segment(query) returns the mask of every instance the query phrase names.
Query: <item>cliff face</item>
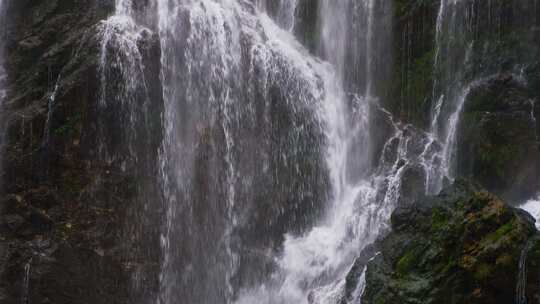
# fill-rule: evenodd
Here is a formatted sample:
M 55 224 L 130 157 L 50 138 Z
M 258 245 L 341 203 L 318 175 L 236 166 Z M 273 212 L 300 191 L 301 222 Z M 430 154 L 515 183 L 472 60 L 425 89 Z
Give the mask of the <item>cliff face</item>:
M 1 244 L 0 303 L 126 303 L 131 285 L 133 269 L 139 266 L 128 253 L 136 249 L 133 243 L 121 241 L 126 230 L 125 223 L 135 209 L 134 192 L 142 187 L 143 179 L 133 180 L 141 174 L 130 168 L 121 170 L 118 163 L 106 161 L 99 152 L 102 147 L 100 129 L 106 124 L 107 132 L 117 132 L 120 138 L 123 125 L 119 117 L 103 117 L 108 114 L 98 108 L 100 90 L 99 65 L 101 46 L 100 25 L 114 9 L 114 1 L 12 1 L 8 2 L 6 46 L 7 50 L 6 68 L 9 76 L 8 96 L 3 105 L 3 119 L 7 127 L 4 141 L 2 185 L 3 189 L 0 222 Z M 148 60 L 159 61 L 159 54 L 150 45 L 146 48 Z M 147 148 L 154 151 L 149 158 L 156 157 L 158 139 Z M 157 79 L 159 70 L 149 71 Z
M 458 149 L 458 170 L 463 175 L 474 179 L 495 193 L 513 202 L 521 202 L 532 196 L 540 187 L 540 154 L 538 132 L 538 97 L 540 92 L 536 91 L 531 85 L 536 80 L 528 74 L 526 80 L 520 80 L 518 76 L 507 73 L 500 73 L 483 80 L 473 87 L 466 101 L 457 145 Z M 534 65 L 526 68 L 535 69 Z
M 394 1 L 394 58 L 393 79 L 394 89 L 386 105 L 396 116 L 424 129 L 433 129 L 436 99 L 442 97 L 447 98 L 456 91 L 464 93 L 463 110 L 458 112 L 459 118 L 455 156 L 456 167 L 454 175 L 475 180 L 491 191 L 514 203 L 532 195 L 539 189 L 538 181 L 540 152 L 538 133 L 538 67 L 539 41 L 538 7 L 531 1 L 463 1 L 454 8 L 450 5 L 442 6 L 439 1 L 407 1 Z M 444 114 L 446 105 L 442 105 L 439 116 L 452 119 Z

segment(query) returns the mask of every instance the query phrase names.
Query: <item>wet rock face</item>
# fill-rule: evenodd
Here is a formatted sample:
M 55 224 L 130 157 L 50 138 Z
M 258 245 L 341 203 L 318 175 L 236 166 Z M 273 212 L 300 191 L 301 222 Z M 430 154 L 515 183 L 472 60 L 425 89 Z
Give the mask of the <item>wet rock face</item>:
M 393 45 L 394 66 L 392 70 L 392 79 L 391 96 L 386 105 L 396 116 L 406 120 L 418 126 L 427 125 L 429 118 L 429 112 L 432 96 L 434 74 L 433 69 L 435 50 L 436 25 L 438 9 L 441 1 L 399 0 L 394 0 Z
M 470 43 L 470 55 L 463 80 L 470 81 L 504 71 L 516 71 L 522 68 L 526 70 L 538 63 L 538 59 L 540 33 L 538 19 L 539 7 L 535 5 L 533 0 L 513 1 L 498 0 L 490 1 L 479 1 L 469 0 L 461 2 L 463 11 L 468 10 L 466 35 L 470 36 L 464 39 Z M 436 25 L 441 1 L 401 0 L 394 0 L 393 42 L 393 55 L 394 59 L 392 97 L 386 105 L 396 116 L 405 119 L 418 126 L 424 126 L 428 123 L 430 106 L 433 102 L 433 80 L 440 76 L 434 69 L 434 61 L 436 53 Z M 456 41 L 465 38 L 457 36 Z
M 540 187 L 539 174 L 540 170 L 539 166 L 540 154 L 537 129 L 537 95 L 524 81 L 511 74 L 500 74 L 479 83 L 472 89 L 466 102 L 458 139 L 458 170 L 460 174 L 476 180 L 489 190 L 502 196 L 509 201 L 522 201 L 533 195 Z
M 467 43 L 458 48 L 468 48 L 468 55 L 459 80 L 464 86 L 476 82 L 466 103 L 457 135 L 457 175 L 473 179 L 491 191 L 512 202 L 525 200 L 538 189 L 538 124 L 537 97 L 540 93 L 538 82 L 539 25 L 537 16 L 539 8 L 531 0 L 517 1 L 479 1 L 469 0 L 460 2 L 460 11 L 467 12 L 466 18 L 459 22 L 468 24 L 455 38 L 454 43 Z M 437 19 L 441 1 L 395 0 L 394 4 L 393 43 L 394 51 L 393 84 L 392 97 L 384 104 L 394 115 L 417 126 L 427 128 L 434 103 L 433 88 L 434 81 L 440 84 L 445 81 L 443 74 L 446 69 L 454 69 L 453 65 L 447 66 L 442 62 L 434 66 L 437 49 Z M 448 62 L 460 62 L 461 58 L 453 58 Z
M 529 249 L 525 253 L 524 257 L 525 257 L 524 263 L 521 265 L 523 272 L 525 275 L 523 278 L 523 286 L 525 289 L 524 295 L 525 295 L 528 302 L 525 303 L 536 303 L 540 302 L 540 291 L 538 288 L 540 281 L 540 272 L 536 271 L 540 268 L 540 236 L 537 235 L 529 241 Z
M 126 303 L 130 286 L 130 274 L 138 265 L 125 252 L 137 252 L 131 244 L 118 242 L 125 230 L 125 222 L 134 211 L 130 209 L 137 191 L 150 187 L 147 178 L 140 178 L 140 171 L 153 174 L 147 165 L 158 154 L 147 151 L 157 150 L 160 134 L 153 132 L 155 141 L 146 146 L 148 159 L 141 160 L 139 171 L 121 169 L 117 162 L 104 163 L 98 156 L 99 135 L 96 130 L 100 115 L 98 108 L 100 40 L 99 25 L 114 9 L 114 0 L 70 1 L 18 1 L 10 1 L 7 22 L 7 45 L 8 95 L 3 107 L 3 120 L 6 130 L 2 181 L 3 191 L 0 203 L 0 303 L 55 303 Z M 155 41 L 150 37 L 140 46 L 148 67 L 148 73 L 159 79 L 159 47 L 156 55 Z M 122 130 L 118 119 L 107 125 L 113 131 Z M 149 83 L 152 92 L 161 91 L 155 84 Z M 146 230 L 151 235 L 156 231 Z
M 426 174 L 423 167 L 419 165 L 408 165 L 403 174 L 400 195 L 400 203 L 406 205 L 413 203 L 415 201 L 424 195 L 426 186 L 425 184 Z
M 32 249 L 39 250 L 45 250 L 42 255 L 27 259 L 26 244 L 11 243 L 5 252 L 12 257 L 7 265 L 2 278 L 13 285 L 3 291 L 0 295 L 0 303 L 104 303 L 127 303 L 127 280 L 126 273 L 114 259 L 80 247 L 76 248 L 67 244 L 51 243 L 45 239 L 31 242 Z
M 85 125 L 89 117 L 85 116 L 91 108 L 93 99 L 97 91 L 96 66 L 99 43 L 93 27 L 112 9 L 112 4 L 105 1 L 11 1 L 8 14 L 10 18 L 7 23 L 7 68 L 9 77 L 8 98 L 4 105 L 5 113 L 4 118 L 7 123 L 6 145 L 7 149 L 4 155 L 4 190 L 9 193 L 32 188 L 35 184 L 66 173 L 59 166 L 77 158 L 81 147 L 85 145 L 82 133 L 86 133 Z M 57 84 L 60 90 L 55 90 Z
M 446 189 L 438 196 L 424 199 L 408 206 L 401 206 L 392 214 L 392 227 L 393 231 L 376 244 L 379 252 L 372 261 L 368 262 L 366 277 L 367 286 L 361 303 L 513 303 L 519 272 L 519 262 L 521 253 L 527 242 L 538 233 L 534 226 L 534 220 L 523 211 L 510 207 L 496 197 L 463 182 L 458 182 Z M 537 274 L 530 270 L 527 280 L 528 284 L 526 293 L 530 300 L 537 296 L 539 289 Z M 540 262 L 535 250 L 530 250 L 528 264 L 532 266 Z

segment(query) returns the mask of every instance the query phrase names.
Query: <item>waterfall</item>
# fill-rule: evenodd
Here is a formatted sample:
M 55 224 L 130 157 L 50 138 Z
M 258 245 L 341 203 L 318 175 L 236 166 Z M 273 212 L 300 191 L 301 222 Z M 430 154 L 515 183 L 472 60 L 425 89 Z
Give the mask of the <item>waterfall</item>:
M 46 149 L 49 144 L 50 138 L 50 126 L 53 118 L 55 106 L 56 106 L 56 98 L 58 93 L 60 82 L 60 74 L 57 79 L 51 92 L 49 93 L 47 109 L 47 115 L 45 123 L 43 139 L 42 144 L 42 148 Z
M 361 299 L 363 294 L 365 290 L 365 281 L 366 277 L 367 267 L 364 267 L 364 268 L 359 278 L 359 283 L 356 287 L 351 301 L 348 303 L 361 303 Z
M 158 12 L 161 55 L 164 108 L 163 124 L 165 131 L 160 160 L 166 217 L 161 238 L 163 261 L 160 278 L 161 284 L 160 303 L 172 303 L 180 297 L 206 303 L 232 303 L 236 292 L 234 280 L 241 279 L 245 261 L 240 261 L 240 251 L 254 251 L 253 245 L 238 237 L 238 233 L 251 234 L 248 227 L 253 215 L 244 213 L 265 202 L 263 197 L 255 202 L 256 191 L 269 191 L 264 187 L 272 187 L 284 197 L 295 195 L 302 201 L 312 194 L 311 187 L 317 187 L 317 175 L 304 176 L 295 194 L 286 192 L 288 188 L 276 166 L 292 171 L 293 176 L 305 174 L 298 164 L 318 152 L 321 125 L 316 116 L 320 96 L 324 95 L 318 70 L 327 68 L 310 56 L 294 39 L 288 28 L 284 30 L 257 7 L 243 1 L 158 1 Z M 253 275 L 259 272 L 253 264 L 248 274 Z M 271 224 L 270 219 L 262 219 L 262 225 Z M 305 140 L 313 141 L 310 147 L 306 145 Z M 257 236 L 265 240 L 270 236 Z M 276 110 L 282 112 L 276 118 Z
M 120 118 L 123 123 L 126 137 L 116 139 L 126 143 L 126 154 L 135 158 L 136 126 L 139 120 L 143 120 L 138 112 L 139 107 L 144 108 L 148 106 L 148 96 L 147 82 L 145 78 L 143 60 L 138 44 L 147 36 L 151 34 L 150 30 L 138 24 L 133 15 L 132 4 L 131 0 L 117 0 L 115 13 L 100 25 L 101 47 L 101 53 L 99 65 L 100 79 L 99 105 L 104 113 L 104 120 L 109 119 L 108 110 L 116 109 L 121 113 Z M 107 143 L 102 141 L 98 147 L 100 156 L 110 164 L 114 162 L 115 158 L 126 155 L 121 153 L 115 153 Z M 110 130 L 102 129 L 103 137 L 106 138 Z M 109 120 L 103 124 L 111 124 Z M 139 103 L 142 98 L 142 104 Z
M 30 284 L 31 276 L 30 278 L 31 273 L 31 269 L 32 263 L 33 258 L 30 258 L 27 263 L 25 263 L 24 269 L 24 273 L 22 285 L 22 289 L 21 304 L 30 304 Z
M 462 110 L 471 88 L 465 77 L 466 70 L 468 66 L 474 44 L 470 25 L 474 16 L 474 1 L 460 0 L 442 0 L 439 8 L 436 25 L 436 30 L 434 64 L 434 79 L 430 131 L 432 139 L 427 149 L 432 149 L 431 145 L 438 143 L 442 146 L 425 161 L 427 176 L 427 193 L 437 194 L 442 188 L 444 179 L 454 180 L 456 173 L 455 167 L 456 139 Z
M 155 21 L 143 22 L 131 0 L 116 0 L 116 12 L 100 25 L 101 44 L 99 105 L 104 121 L 100 131 L 104 139 L 98 147 L 100 157 L 123 172 L 138 166 L 143 154 L 140 147 L 153 134 L 143 127 L 150 104 L 149 84 L 156 79 L 147 79 L 143 42 L 155 38 L 160 50 L 160 99 L 163 103 L 163 113 L 159 113 L 162 132 L 158 160 L 159 208 L 164 210 L 160 224 L 160 258 L 158 303 L 167 304 L 183 301 L 191 303 L 283 304 L 292 303 L 329 304 L 359 302 L 363 293 L 366 273 L 364 269 L 352 294 L 346 294 L 346 277 L 360 252 L 389 228 L 390 215 L 402 198 L 407 173 L 421 171 L 426 193 L 435 193 L 442 189 L 444 178 L 453 179 L 457 132 L 466 99 L 475 82 L 464 76 L 474 45 L 471 33 L 472 8 L 459 0 L 441 0 L 436 29 L 435 75 L 430 131 L 423 132 L 396 119 L 382 107 L 381 81 L 384 77 L 384 57 L 390 35 L 391 0 L 320 0 L 318 11 L 316 49 L 308 51 L 295 37 L 296 11 L 300 0 L 260 1 L 230 0 L 158 0 L 146 10 L 155 10 Z M 385 121 L 390 130 L 380 155 L 375 155 L 375 115 Z M 120 113 L 119 120 L 125 129 L 117 134 L 107 134 L 107 126 L 115 125 L 111 113 Z M 144 230 L 132 227 L 131 241 L 136 242 Z M 144 219 L 144 212 L 135 213 L 133 221 Z M 149 197 L 139 197 L 147 211 Z
M 356 257 L 363 247 L 373 242 L 378 235 L 387 228 L 387 222 L 400 197 L 401 183 L 404 172 L 420 158 L 411 143 L 415 140 L 407 126 L 394 121 L 389 113 L 378 108 L 371 84 L 375 79 L 372 74 L 374 58 L 363 58 L 366 62 L 364 91 L 349 95 L 344 90 L 346 56 L 337 45 L 345 46 L 348 36 L 347 12 L 352 2 L 342 1 L 338 3 L 327 1 L 321 5 L 322 31 L 321 52 L 334 69 L 320 71 L 326 92 L 320 112 L 328 141 L 326 155 L 332 183 L 332 194 L 327 213 L 323 220 L 309 232 L 299 236 L 291 234 L 286 235 L 283 251 L 277 258 L 279 268 L 269 281 L 256 288 L 244 291 L 238 303 L 252 303 L 256 301 L 268 303 L 338 303 L 344 296 L 345 277 Z M 350 174 L 350 167 L 369 172 L 369 148 L 370 112 L 375 110 L 383 112 L 394 127 L 394 135 L 388 140 L 378 165 L 373 174 L 355 174 L 364 177 L 359 179 Z M 362 8 L 365 19 L 360 21 L 368 24 L 369 33 L 363 43 L 365 49 L 364 56 L 376 56 L 373 40 L 377 35 L 372 31 L 376 28 L 374 14 L 374 1 L 364 1 Z M 363 276 L 356 289 L 360 294 L 363 289 Z M 353 296 L 359 300 L 361 294 Z M 362 164 L 350 166 L 355 162 Z
M 539 193 L 535 199 L 531 199 L 526 202 L 519 207 L 521 208 L 528 212 L 534 217 L 536 221 L 536 225 L 537 229 L 540 229 L 540 195 Z
M 257 8 L 260 10 L 265 12 L 274 17 L 274 21 L 283 29 L 290 32 L 293 32 L 295 26 L 296 20 L 296 10 L 299 0 L 254 0 L 257 1 Z
M 391 215 L 397 206 L 410 204 L 425 194 L 436 194 L 461 174 L 494 176 L 483 163 L 493 163 L 498 176 L 507 172 L 516 154 L 536 156 L 534 140 L 523 121 L 536 123 L 535 101 L 528 97 L 537 87 L 537 65 L 526 65 L 511 44 L 525 36 L 538 36 L 538 28 L 513 33 L 513 18 L 533 19 L 531 0 L 525 5 L 506 1 L 458 0 L 422 1 L 366 0 L 153 0 L 75 1 L 71 3 L 0 0 L 0 128 L 0 148 L 9 129 L 8 170 L 3 174 L 13 179 L 6 188 L 6 212 L 0 222 L 8 246 L 6 275 L 19 268 L 18 279 L 2 285 L 7 297 L 22 296 L 22 304 L 50 295 L 50 291 L 78 285 L 74 293 L 84 296 L 99 288 L 105 297 L 131 303 L 272 304 L 360 304 L 373 273 L 365 265 L 375 251 L 390 228 Z M 529 243 L 521 253 L 515 302 L 525 303 Z M 82 268 L 80 258 L 88 258 L 90 268 L 71 282 L 55 277 Z M 522 146 L 497 144 L 497 128 L 507 127 L 503 135 L 527 143 Z M 474 122 L 480 131 L 460 138 L 463 117 Z M 36 242 L 44 245 L 41 260 L 25 259 Z M 538 219 L 540 197 L 521 206 Z M 429 101 L 416 100 L 431 84 Z M 508 178 L 509 185 L 529 177 L 525 171 L 516 178 Z M 536 44 L 524 43 L 534 58 Z M 33 176 L 38 169 L 50 174 L 44 178 Z M 468 152 L 472 155 L 463 162 L 457 158 Z M 493 147 L 494 154 L 478 153 Z M 428 122 L 420 115 L 428 109 Z M 89 12 L 77 12 L 83 5 Z
M 325 61 L 310 54 L 293 36 L 291 25 L 280 21 L 280 16 L 294 16 L 294 12 L 268 17 L 263 4 L 253 5 L 240 1 L 158 1 L 158 12 L 164 107 L 163 123 L 165 132 L 160 159 L 161 176 L 166 215 L 161 237 L 163 256 L 160 279 L 160 303 L 173 303 L 177 298 L 192 299 L 206 303 L 336 303 L 344 297 L 345 277 L 359 252 L 387 228 L 390 215 L 399 200 L 404 174 L 421 161 L 421 152 L 415 146 L 418 140 L 425 141 L 408 126 L 394 120 L 389 113 L 380 108 L 376 94 L 375 56 L 382 56 L 375 41 L 383 28 L 375 16 L 375 10 L 387 9 L 390 2 L 323 1 L 320 7 L 321 39 L 318 52 Z M 272 260 L 273 270 L 268 274 L 251 263 L 247 280 L 242 270 L 247 253 L 254 249 L 247 240 L 238 237 L 249 219 L 243 210 L 253 208 L 253 184 L 260 178 L 254 171 L 269 174 L 272 155 L 278 155 L 283 162 L 288 157 L 266 143 L 265 132 L 276 132 L 270 112 L 283 97 L 286 105 L 281 111 L 304 112 L 309 120 L 292 126 L 290 141 L 284 148 L 293 151 L 303 147 L 297 140 L 309 130 L 322 130 L 324 139 L 311 143 L 324 149 L 314 151 L 325 157 L 330 183 L 324 214 L 314 227 L 302 233 L 287 231 L 282 249 L 261 254 Z M 375 169 L 371 167 L 370 154 L 371 115 L 379 111 L 394 128 Z M 356 28 L 366 24 L 367 34 L 354 43 L 362 50 L 354 62 L 364 62 L 360 86 L 351 85 L 345 49 L 350 43 L 351 28 Z M 258 154 L 253 168 L 248 164 L 254 160 L 245 157 L 254 151 Z M 295 5 L 281 6 L 279 10 L 287 8 L 294 11 Z M 364 290 L 361 278 L 357 291 Z M 358 9 L 357 15 L 350 14 L 351 8 Z M 287 187 L 276 180 L 280 189 Z M 252 140 L 258 141 L 256 150 Z
M 532 240 L 528 240 L 521 252 L 519 263 L 518 276 L 517 280 L 516 293 L 515 304 L 528 304 L 526 293 L 527 281 L 528 276 L 527 275 L 527 257 L 534 243 Z
M 136 10 L 134 0 L 116 0 L 114 13 L 99 24 L 97 29 L 101 44 L 98 66 L 98 75 L 99 87 L 96 114 L 98 120 L 96 126 L 96 146 L 94 150 L 95 158 L 103 165 L 99 168 L 97 178 L 93 181 L 92 194 L 105 204 L 118 204 L 119 198 L 129 200 L 129 204 L 122 211 L 125 215 L 124 221 L 118 224 L 123 228 L 120 232 L 123 246 L 120 256 L 125 264 L 129 266 L 132 276 L 131 296 L 140 302 L 147 301 L 153 297 L 155 287 L 147 282 L 153 282 L 148 277 L 159 260 L 157 223 L 161 202 L 157 182 L 156 156 L 160 138 L 159 122 L 160 112 L 160 98 L 154 93 L 155 87 L 147 77 L 152 77 L 151 71 L 153 62 L 148 59 L 148 48 L 154 36 L 151 26 L 147 25 Z M 114 183 L 128 184 L 128 194 L 115 195 Z
M 458 134 L 462 113 L 469 94 L 474 88 L 501 73 L 510 73 L 519 81 L 525 85 L 526 81 L 523 70 L 531 61 L 530 57 L 536 51 L 520 50 L 519 45 L 513 50 L 515 58 L 504 63 L 496 59 L 489 62 L 485 59 L 500 51 L 497 44 L 504 42 L 503 34 L 506 23 L 518 28 L 522 27 L 528 29 L 536 21 L 529 1 L 517 1 L 507 7 L 502 3 L 489 1 L 485 2 L 474 0 L 442 0 L 439 7 L 436 24 L 435 50 L 433 71 L 434 75 L 430 121 L 431 150 L 438 151 L 426 158 L 425 165 L 428 176 L 427 193 L 438 193 L 441 189 L 445 180 L 452 181 L 461 173 L 457 171 L 457 144 Z M 504 16 L 504 7 L 516 15 L 524 15 L 518 20 L 514 17 Z

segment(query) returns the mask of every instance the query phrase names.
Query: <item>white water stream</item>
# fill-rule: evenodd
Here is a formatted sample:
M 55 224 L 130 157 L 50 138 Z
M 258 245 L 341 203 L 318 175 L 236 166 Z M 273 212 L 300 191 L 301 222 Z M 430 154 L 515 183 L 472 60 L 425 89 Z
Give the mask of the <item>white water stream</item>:
M 537 195 L 539 196 L 535 199 L 528 200 L 528 201 L 519 207 L 523 209 L 529 213 L 534 217 L 536 221 L 536 225 L 537 229 L 540 229 L 540 195 Z

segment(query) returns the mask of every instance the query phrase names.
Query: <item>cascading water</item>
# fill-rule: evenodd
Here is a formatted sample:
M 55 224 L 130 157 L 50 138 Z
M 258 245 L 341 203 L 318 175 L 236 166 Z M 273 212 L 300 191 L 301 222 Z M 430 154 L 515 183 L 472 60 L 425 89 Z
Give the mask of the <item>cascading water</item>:
M 60 88 L 61 75 L 58 75 L 57 79 L 51 87 L 47 99 L 47 115 L 45 123 L 41 145 L 42 155 L 41 155 L 44 165 L 44 176 L 48 176 L 49 170 L 48 165 L 46 165 L 51 153 L 51 147 L 50 143 L 51 139 L 51 125 L 54 118 L 54 113 L 56 106 L 56 98 Z
M 528 200 L 527 202 L 519 207 L 530 213 L 536 220 L 536 225 L 537 229 L 540 229 L 540 195 L 539 193 L 535 199 Z
M 165 138 L 162 149 L 161 164 L 167 215 L 162 237 L 163 258 L 160 302 L 169 304 L 177 298 L 196 299 L 205 303 L 230 303 L 237 297 L 236 303 L 251 303 L 255 301 L 271 303 L 337 303 L 344 295 L 345 276 L 360 251 L 387 228 L 387 221 L 400 196 L 402 178 L 405 172 L 421 161 L 420 151 L 414 142 L 420 138 L 407 126 L 396 122 L 376 104 L 374 66 L 378 43 L 374 43 L 380 27 L 374 11 L 388 9 L 389 2 L 366 1 L 361 4 L 345 1 L 337 3 L 323 2 L 320 8 L 321 30 L 320 53 L 329 63 L 323 63 L 308 53 L 293 37 L 290 23 L 279 21 L 281 16 L 294 16 L 294 12 L 283 13 L 284 6 L 294 10 L 294 5 L 280 6 L 277 20 L 280 27 L 263 12 L 257 12 L 248 3 L 230 1 L 158 2 L 158 10 L 162 55 L 162 79 L 164 86 L 165 114 L 164 118 Z M 306 107 L 315 113 L 316 125 L 323 129 L 326 140 L 315 144 L 325 146 L 326 163 L 331 181 L 331 192 L 326 214 L 315 228 L 302 234 L 290 233 L 286 235 L 282 250 L 273 259 L 276 268 L 260 283 L 235 285 L 235 275 L 241 271 L 241 248 L 247 246 L 234 235 L 244 219 L 239 207 L 248 202 L 242 201 L 242 193 L 253 191 L 245 181 L 252 173 L 246 172 L 239 152 L 251 148 L 245 144 L 248 133 L 238 133 L 241 128 L 249 128 L 258 110 L 252 96 L 264 99 L 261 124 L 270 123 L 267 111 L 272 108 L 274 89 L 276 85 L 284 92 L 289 107 Z M 352 20 L 367 25 L 368 33 L 354 47 L 364 48 L 358 61 L 364 62 L 363 83 L 356 91 L 347 92 L 345 83 L 350 77 L 346 65 L 347 53 L 335 51 L 346 49 Z M 392 125 L 394 134 L 385 146 L 377 168 L 370 168 L 370 113 L 380 111 Z M 262 150 L 262 171 L 267 170 L 266 157 L 277 151 Z M 357 16 L 349 15 L 350 8 L 360 9 Z M 363 290 L 362 281 L 355 290 Z M 242 78 L 250 80 L 242 86 Z
M 283 29 L 290 32 L 294 30 L 296 16 L 296 9 L 299 0 L 258 0 L 258 4 L 257 6 L 260 10 L 265 12 L 269 11 L 274 17 L 275 22 Z
M 319 4 L 317 49 L 309 51 L 295 38 L 297 0 L 264 1 L 218 0 L 158 0 L 152 8 L 157 9 L 155 24 L 141 25 L 130 0 L 117 0 L 115 14 L 102 23 L 101 78 L 100 105 L 104 112 L 119 113 L 127 130 L 117 136 L 125 146 L 104 142 L 100 152 L 107 161 L 124 169 L 136 166 L 141 155 L 139 135 L 149 133 L 140 127 L 149 103 L 144 58 L 140 46 L 147 37 L 159 36 L 163 111 L 161 118 L 163 137 L 159 153 L 159 181 L 164 215 L 160 236 L 161 253 L 158 303 L 176 303 L 179 299 L 191 303 L 231 303 L 248 304 L 259 302 L 270 304 L 359 302 L 364 288 L 365 268 L 351 294 L 346 289 L 346 276 L 361 251 L 387 230 L 390 215 L 402 197 L 405 176 L 412 171 L 420 171 L 427 194 L 439 192 L 445 178 L 454 179 L 455 144 L 461 113 L 470 90 L 476 84 L 466 77 L 466 68 L 474 45 L 471 33 L 472 7 L 459 0 L 442 0 L 437 25 L 433 105 L 430 132 L 425 134 L 395 119 L 381 107 L 380 93 L 385 45 L 391 26 L 381 15 L 391 15 L 391 1 L 322 0 Z M 379 155 L 374 157 L 374 115 L 382 116 L 391 132 Z
M 495 77 L 507 73 L 523 84 L 527 81 L 523 75 L 523 69 L 533 61 L 529 58 L 536 50 L 524 51 L 517 47 L 509 52 L 516 52 L 515 57 L 508 61 L 497 60 L 493 56 L 500 51 L 500 44 L 504 42 L 504 26 L 512 25 L 516 28 L 525 27 L 527 30 L 536 23 L 535 15 L 536 9 L 531 1 L 516 1 L 509 5 L 501 1 L 453 0 L 441 0 L 436 25 L 435 51 L 433 68 L 434 78 L 432 100 L 430 132 L 431 142 L 426 148 L 427 156 L 424 163 L 428 177 L 427 192 L 433 194 L 439 192 L 446 180 L 451 181 L 463 172 L 458 172 L 457 163 L 457 139 L 462 113 L 470 93 L 477 87 Z M 512 14 L 521 15 L 521 21 L 503 13 L 511 7 Z
M 519 266 L 517 282 L 516 291 L 515 304 L 528 304 L 526 293 L 527 279 L 527 257 L 532 247 L 533 242 L 528 241 L 522 250 L 519 261 Z
M 97 26 L 101 42 L 99 71 L 98 114 L 96 156 L 104 165 L 94 186 L 96 196 L 103 195 L 100 199 L 111 204 L 119 204 L 114 195 L 104 195 L 104 191 L 114 193 L 115 189 L 107 189 L 118 180 L 129 183 L 130 192 L 126 195 L 131 201 L 129 207 L 123 210 L 126 214 L 122 229 L 122 241 L 125 247 L 121 254 L 124 262 L 133 272 L 132 296 L 141 302 L 156 297 L 149 291 L 156 288 L 148 283 L 150 274 L 159 262 L 159 250 L 156 250 L 159 227 L 155 227 L 160 208 L 159 190 L 155 180 L 158 174 L 155 160 L 160 139 L 159 121 L 161 113 L 160 96 L 155 93 L 157 89 L 147 81 L 147 77 L 152 77 L 152 64 L 157 64 L 148 60 L 148 46 L 153 37 L 153 32 L 139 18 L 144 20 L 135 9 L 134 1 L 128 0 L 116 0 L 114 14 Z
M 364 91 L 350 96 L 345 93 L 343 83 L 345 78 L 345 54 L 338 51 L 344 49 L 334 46 L 346 44 L 348 32 L 347 13 L 351 3 L 346 1 L 335 4 L 328 1 L 321 5 L 322 31 L 321 51 L 335 68 L 318 70 L 323 79 L 326 94 L 320 112 L 321 119 L 324 123 L 327 139 L 327 161 L 332 183 L 331 201 L 326 215 L 320 224 L 307 233 L 297 236 L 290 234 L 286 236 L 283 251 L 277 258 L 278 268 L 268 282 L 256 288 L 244 291 L 238 303 L 252 303 L 256 301 L 267 303 L 337 303 L 344 297 L 345 277 L 356 257 L 363 247 L 371 243 L 385 228 L 391 212 L 399 200 L 402 176 L 412 163 L 419 161 L 420 154 L 415 154 L 411 136 L 403 125 L 393 122 L 390 115 L 386 118 L 393 123 L 395 135 L 386 144 L 378 166 L 371 175 L 360 172 L 350 173 L 350 169 L 369 171 L 369 138 L 371 105 L 376 99 L 372 94 L 372 58 L 363 58 L 366 62 Z M 374 11 L 375 5 L 373 1 L 365 1 L 362 8 L 369 31 L 375 29 Z M 372 40 L 378 35 L 369 32 L 364 42 L 365 56 L 375 56 Z M 352 300 L 358 300 L 363 289 L 363 280 L 361 277 Z
M 272 219 L 279 221 L 284 211 L 267 210 L 269 218 L 255 218 L 245 212 L 258 207 L 262 210 L 272 202 L 255 191 L 276 191 L 278 204 L 281 199 L 304 201 L 319 190 L 320 178 L 316 172 L 307 177 L 300 164 L 318 155 L 320 124 L 315 118 L 317 103 L 323 94 L 320 77 L 315 70 L 322 65 L 309 56 L 289 34 L 279 29 L 269 17 L 259 14 L 253 4 L 240 1 L 158 1 L 159 32 L 161 41 L 163 96 L 165 104 L 164 124 L 165 136 L 161 153 L 161 165 L 166 215 L 162 236 L 163 258 L 160 303 L 174 303 L 178 297 L 201 303 L 231 303 L 236 293 L 235 281 L 252 281 L 256 268 L 246 274 L 241 272 L 249 261 L 241 260 L 240 251 L 254 252 L 252 230 L 246 227 L 253 221 L 273 225 Z M 301 181 L 294 193 L 288 190 L 287 180 L 298 175 L 304 176 L 291 182 Z M 246 235 L 241 241 L 238 237 L 239 233 Z M 280 168 L 289 175 L 283 177 Z
M 454 167 L 457 131 L 462 110 L 470 89 L 465 79 L 465 74 L 473 44 L 471 28 L 469 26 L 474 15 L 473 6 L 468 6 L 468 1 L 452 0 L 441 0 L 436 25 L 436 47 L 434 63 L 435 78 L 433 88 L 433 105 L 431 113 L 431 123 L 430 127 L 431 137 L 430 143 L 426 147 L 426 151 L 438 151 L 429 154 L 424 163 L 427 175 L 427 192 L 433 194 L 438 193 L 443 186 L 444 179 L 453 180 L 457 174 Z M 432 147 L 439 144 L 441 147 Z

